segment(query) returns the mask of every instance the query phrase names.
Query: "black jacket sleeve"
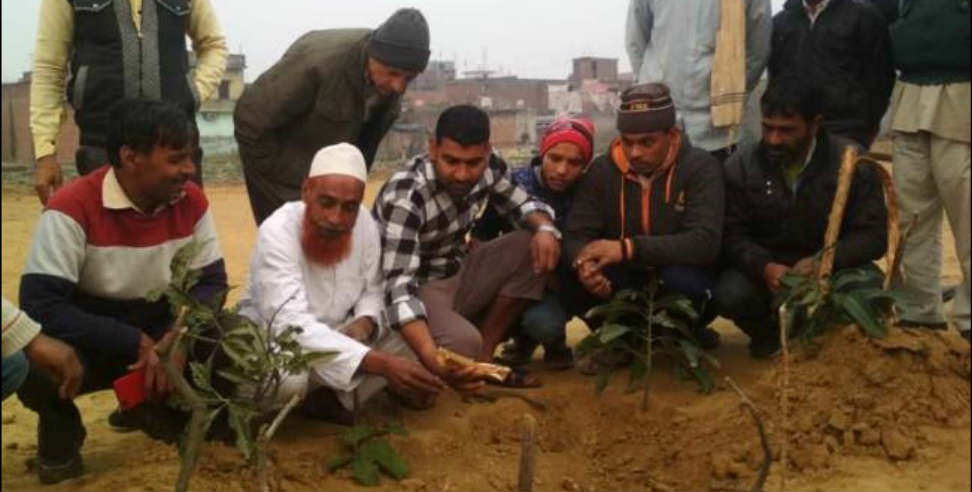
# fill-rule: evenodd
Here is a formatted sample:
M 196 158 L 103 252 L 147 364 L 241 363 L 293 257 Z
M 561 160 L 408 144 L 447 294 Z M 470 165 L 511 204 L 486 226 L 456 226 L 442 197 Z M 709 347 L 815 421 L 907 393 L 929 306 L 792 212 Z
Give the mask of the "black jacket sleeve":
M 605 229 L 604 204 L 606 200 L 605 190 L 602 190 L 605 161 L 596 162 L 586 174 L 578 182 L 573 201 L 567 216 L 563 242 L 563 256 L 566 264 L 571 265 L 584 246 L 590 242 L 599 238 Z
M 862 59 L 868 60 L 868 66 L 861 72 L 870 79 L 866 86 L 870 88 L 868 95 L 868 123 L 871 128 L 877 129 L 888 107 L 895 80 L 895 76 L 890 33 L 886 19 L 875 7 L 867 9 L 861 17 L 862 40 L 866 41 L 862 44 Z
M 723 244 L 725 255 L 731 267 L 740 271 L 752 279 L 761 279 L 766 265 L 772 260 L 771 252 L 754 240 L 750 229 L 752 221 L 749 204 L 746 198 L 744 171 L 744 160 L 748 152 L 738 151 L 726 161 L 725 183 L 726 188 L 726 212 Z

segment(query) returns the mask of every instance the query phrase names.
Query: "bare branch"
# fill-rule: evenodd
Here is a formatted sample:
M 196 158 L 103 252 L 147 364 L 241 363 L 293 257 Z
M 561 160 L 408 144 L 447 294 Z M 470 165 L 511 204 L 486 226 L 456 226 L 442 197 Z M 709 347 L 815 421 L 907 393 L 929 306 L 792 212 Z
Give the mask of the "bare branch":
M 531 492 L 533 489 L 535 470 L 535 443 L 536 421 L 530 414 L 524 414 L 521 441 L 521 452 L 519 465 L 517 492 Z

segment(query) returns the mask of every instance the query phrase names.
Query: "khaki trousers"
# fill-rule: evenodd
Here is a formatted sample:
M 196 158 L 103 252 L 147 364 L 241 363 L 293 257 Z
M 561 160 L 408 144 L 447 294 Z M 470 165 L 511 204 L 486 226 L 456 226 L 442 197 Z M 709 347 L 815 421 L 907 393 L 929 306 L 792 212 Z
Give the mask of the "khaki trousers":
M 954 236 L 956 253 L 961 267 L 963 281 L 956 294 L 953 321 L 960 332 L 970 330 L 970 218 L 970 143 L 943 138 L 926 131 L 912 132 L 895 131 L 893 137 L 893 173 L 899 203 L 902 232 L 906 229 L 917 213 L 917 221 L 903 247 L 902 266 L 904 277 L 895 273 L 894 286 L 902 291 L 904 299 L 898 306 L 899 317 L 903 320 L 929 323 L 945 321 L 941 298 L 942 228 L 942 211 L 947 215 Z

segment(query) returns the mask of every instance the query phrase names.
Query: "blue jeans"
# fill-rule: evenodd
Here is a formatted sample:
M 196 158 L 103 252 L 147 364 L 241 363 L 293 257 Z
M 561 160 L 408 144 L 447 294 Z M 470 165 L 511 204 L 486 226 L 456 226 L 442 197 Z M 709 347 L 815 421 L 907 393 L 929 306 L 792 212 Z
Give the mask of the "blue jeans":
M 558 348 L 565 343 L 565 326 L 569 319 L 569 315 L 563 307 L 556 293 L 546 289 L 543 298 L 539 301 L 527 307 L 521 316 L 518 329 L 514 334 L 514 338 L 525 347 L 535 347 L 539 344 L 543 344 L 547 348 Z
M 23 351 L 21 350 L 2 359 L 2 399 L 4 400 L 19 389 L 24 382 L 29 371 L 29 363 Z

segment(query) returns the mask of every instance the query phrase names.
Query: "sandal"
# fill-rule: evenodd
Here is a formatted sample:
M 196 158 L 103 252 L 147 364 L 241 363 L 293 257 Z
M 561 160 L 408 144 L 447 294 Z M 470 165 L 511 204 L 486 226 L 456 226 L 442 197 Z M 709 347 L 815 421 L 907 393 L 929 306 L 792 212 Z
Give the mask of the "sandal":
M 490 379 L 485 380 L 489 384 L 509 388 L 515 388 L 519 389 L 528 388 L 536 388 L 542 386 L 540 379 L 534 376 L 530 375 L 527 371 L 520 368 L 513 368 L 509 375 L 506 379 L 500 382 Z

